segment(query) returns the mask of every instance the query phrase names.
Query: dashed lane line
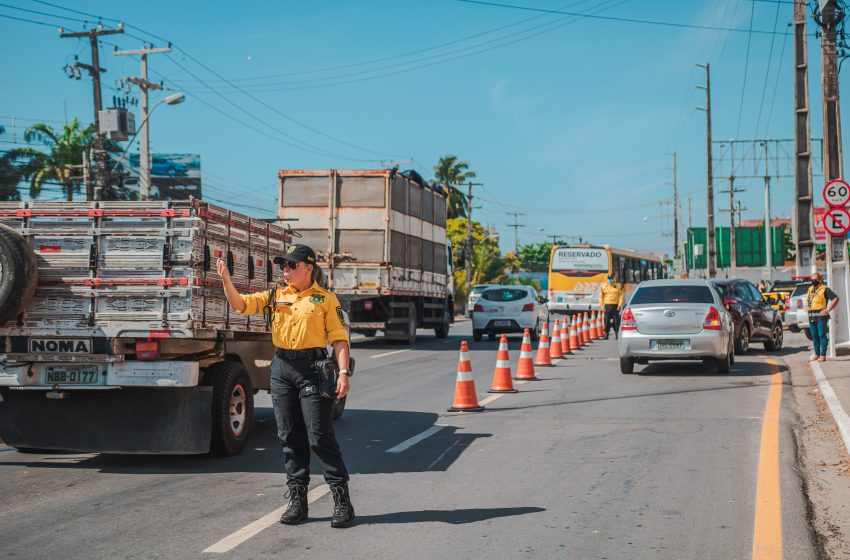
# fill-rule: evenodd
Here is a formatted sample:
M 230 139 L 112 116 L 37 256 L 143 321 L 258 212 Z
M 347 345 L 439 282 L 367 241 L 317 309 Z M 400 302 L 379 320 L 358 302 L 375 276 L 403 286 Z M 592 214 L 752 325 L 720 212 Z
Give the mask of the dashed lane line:
M 390 449 L 386 450 L 387 453 L 397 454 L 406 450 L 448 426 L 439 424 L 435 424 L 424 431 L 406 440 Z
M 409 352 L 413 349 L 401 349 L 403 350 L 399 350 L 383 353 L 370 356 L 370 358 L 379 358 L 398 354 L 408 352 Z
M 822 395 L 828 406 L 841 435 L 846 450 L 850 453 L 850 417 L 841 405 L 839 400 L 818 362 L 811 362 L 810 364 Z
M 286 506 L 282 506 L 231 534 L 204 550 L 203 553 L 226 553 L 268 528 L 279 522 L 280 517 L 286 509 Z M 307 498 L 308 504 L 311 504 L 327 494 L 331 490 L 327 484 L 321 484 L 308 492 Z

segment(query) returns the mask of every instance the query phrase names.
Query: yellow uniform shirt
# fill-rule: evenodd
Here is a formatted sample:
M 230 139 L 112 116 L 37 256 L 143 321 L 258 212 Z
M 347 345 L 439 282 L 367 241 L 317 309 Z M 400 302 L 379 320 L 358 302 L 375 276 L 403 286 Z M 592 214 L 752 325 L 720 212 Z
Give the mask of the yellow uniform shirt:
M 607 283 L 602 286 L 600 294 L 599 305 L 603 306 L 607 304 L 612 304 L 622 306 L 623 304 L 623 292 L 619 287 L 614 284 L 607 284 Z
M 314 282 L 311 287 L 300 292 L 290 286 L 276 287 L 276 293 L 273 299 L 274 315 L 272 326 L 272 341 L 276 347 L 291 350 L 299 350 L 311 348 L 325 348 L 327 343 L 339 341 L 348 341 L 347 330 L 343 320 L 343 315 L 338 299 L 335 294 L 321 288 Z M 270 290 L 241 296 L 247 307 L 241 314 L 246 315 L 261 314 L 268 301 Z

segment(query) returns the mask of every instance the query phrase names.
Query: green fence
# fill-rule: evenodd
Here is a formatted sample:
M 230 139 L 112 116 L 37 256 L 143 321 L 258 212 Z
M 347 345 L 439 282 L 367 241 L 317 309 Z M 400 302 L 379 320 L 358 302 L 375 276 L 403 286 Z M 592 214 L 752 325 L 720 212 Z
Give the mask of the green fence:
M 765 231 L 763 227 L 735 227 L 736 237 L 736 266 L 743 267 L 755 267 L 766 266 L 765 243 Z M 706 228 L 688 228 L 686 243 L 686 255 L 688 268 L 705 268 L 707 255 L 706 238 Z M 715 244 L 717 255 L 717 268 L 729 268 L 730 259 L 730 227 L 716 227 Z M 786 252 L 785 231 L 785 225 L 772 227 L 772 259 L 774 267 L 783 263 Z M 694 256 L 693 246 L 702 245 L 702 255 Z

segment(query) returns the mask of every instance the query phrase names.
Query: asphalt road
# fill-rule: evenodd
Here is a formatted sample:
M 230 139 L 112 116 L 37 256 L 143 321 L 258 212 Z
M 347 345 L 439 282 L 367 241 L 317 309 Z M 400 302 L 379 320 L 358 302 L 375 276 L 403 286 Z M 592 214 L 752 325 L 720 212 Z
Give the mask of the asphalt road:
M 310 523 L 295 528 L 259 521 L 284 504 L 285 479 L 268 394 L 258 394 L 257 430 L 245 454 L 233 458 L 78 455 L 26 455 L 0 446 L 0 558 L 184 558 L 389 559 L 408 558 L 741 559 L 778 556 L 753 540 L 777 543 L 778 530 L 785 559 L 816 559 L 795 459 L 789 391 L 782 392 L 776 443 L 772 451 L 765 415 L 782 387 L 771 382 L 788 379 L 781 358 L 755 352 L 739 358 L 730 375 L 718 375 L 702 364 L 672 363 L 638 367 L 642 375 L 620 375 L 615 341 L 598 341 L 552 368 L 537 368 L 541 380 L 520 385 L 520 393 L 501 396 L 480 413 L 446 414 L 452 400 L 460 340 L 471 333 L 469 321 L 457 323 L 446 341 L 422 331 L 415 348 L 364 340 L 353 344 L 358 366 L 346 412 L 336 429 L 352 476 L 351 491 L 357 515 L 356 526 L 344 531 L 329 528 L 332 498 L 323 492 L 320 470 L 314 469 Z M 471 355 L 479 400 L 488 397 L 498 342 L 471 343 Z M 430 428 L 431 435 L 397 453 L 386 452 Z M 511 360 L 515 372 L 520 339 L 510 338 Z M 216 546 L 228 552 L 202 552 Z M 773 455 L 779 474 L 770 468 Z

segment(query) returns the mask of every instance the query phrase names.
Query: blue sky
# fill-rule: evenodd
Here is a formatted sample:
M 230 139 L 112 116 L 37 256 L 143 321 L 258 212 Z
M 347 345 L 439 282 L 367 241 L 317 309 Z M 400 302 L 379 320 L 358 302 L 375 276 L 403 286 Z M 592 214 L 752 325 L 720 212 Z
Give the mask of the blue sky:
M 153 151 L 201 154 L 206 195 L 247 213 L 271 217 L 276 207 L 276 171 L 281 168 L 375 168 L 388 161 L 415 160 L 401 168 L 413 168 L 429 178 L 438 156 L 453 153 L 468 161 L 485 186 L 477 189 L 475 218 L 498 228 L 504 250 L 513 248 L 514 237 L 507 212 L 523 211 L 520 242 L 543 241 L 546 234 L 561 234 L 643 251 L 671 252 L 672 208 L 658 203 L 672 197 L 671 151 L 679 153 L 679 184 L 685 214 L 688 194 L 693 197 L 694 226 L 705 224 L 705 116 L 693 108 L 705 102 L 698 85 L 705 77 L 695 62 L 711 62 L 714 138 L 791 138 L 793 133 L 793 37 L 745 31 L 791 31 L 792 4 L 760 0 L 516 0 L 502 2 L 515 6 L 746 30 L 730 32 L 591 19 L 448 0 L 421 2 L 359 1 L 201 2 L 52 1 L 55 5 L 129 23 L 128 34 L 107 37 L 100 56 L 104 67 L 104 100 L 111 101 L 116 78 L 138 74 L 138 61 L 112 55 L 113 44 L 123 49 L 139 48 L 142 39 L 163 47 L 166 38 L 182 50 L 151 57 L 151 70 L 188 96 L 184 105 L 159 107 L 150 120 Z M 76 31 L 97 23 L 94 18 L 30 0 L 8 0 L 0 14 L 48 23 L 50 27 L 0 17 L 0 25 L 7 47 L 0 56 L 5 75 L 0 89 L 0 123 L 8 129 L 3 148 L 33 120 L 61 123 L 67 116 L 92 120 L 91 82 L 69 80 L 61 68 L 76 55 L 89 62 L 87 42 L 59 38 L 56 26 Z M 820 41 L 809 37 L 813 136 L 820 137 Z M 763 180 L 738 181 L 747 219 L 763 217 Z M 790 216 L 793 186 L 789 178 L 780 182 L 771 194 L 774 216 Z M 718 223 L 728 223 L 728 214 L 718 214 Z

